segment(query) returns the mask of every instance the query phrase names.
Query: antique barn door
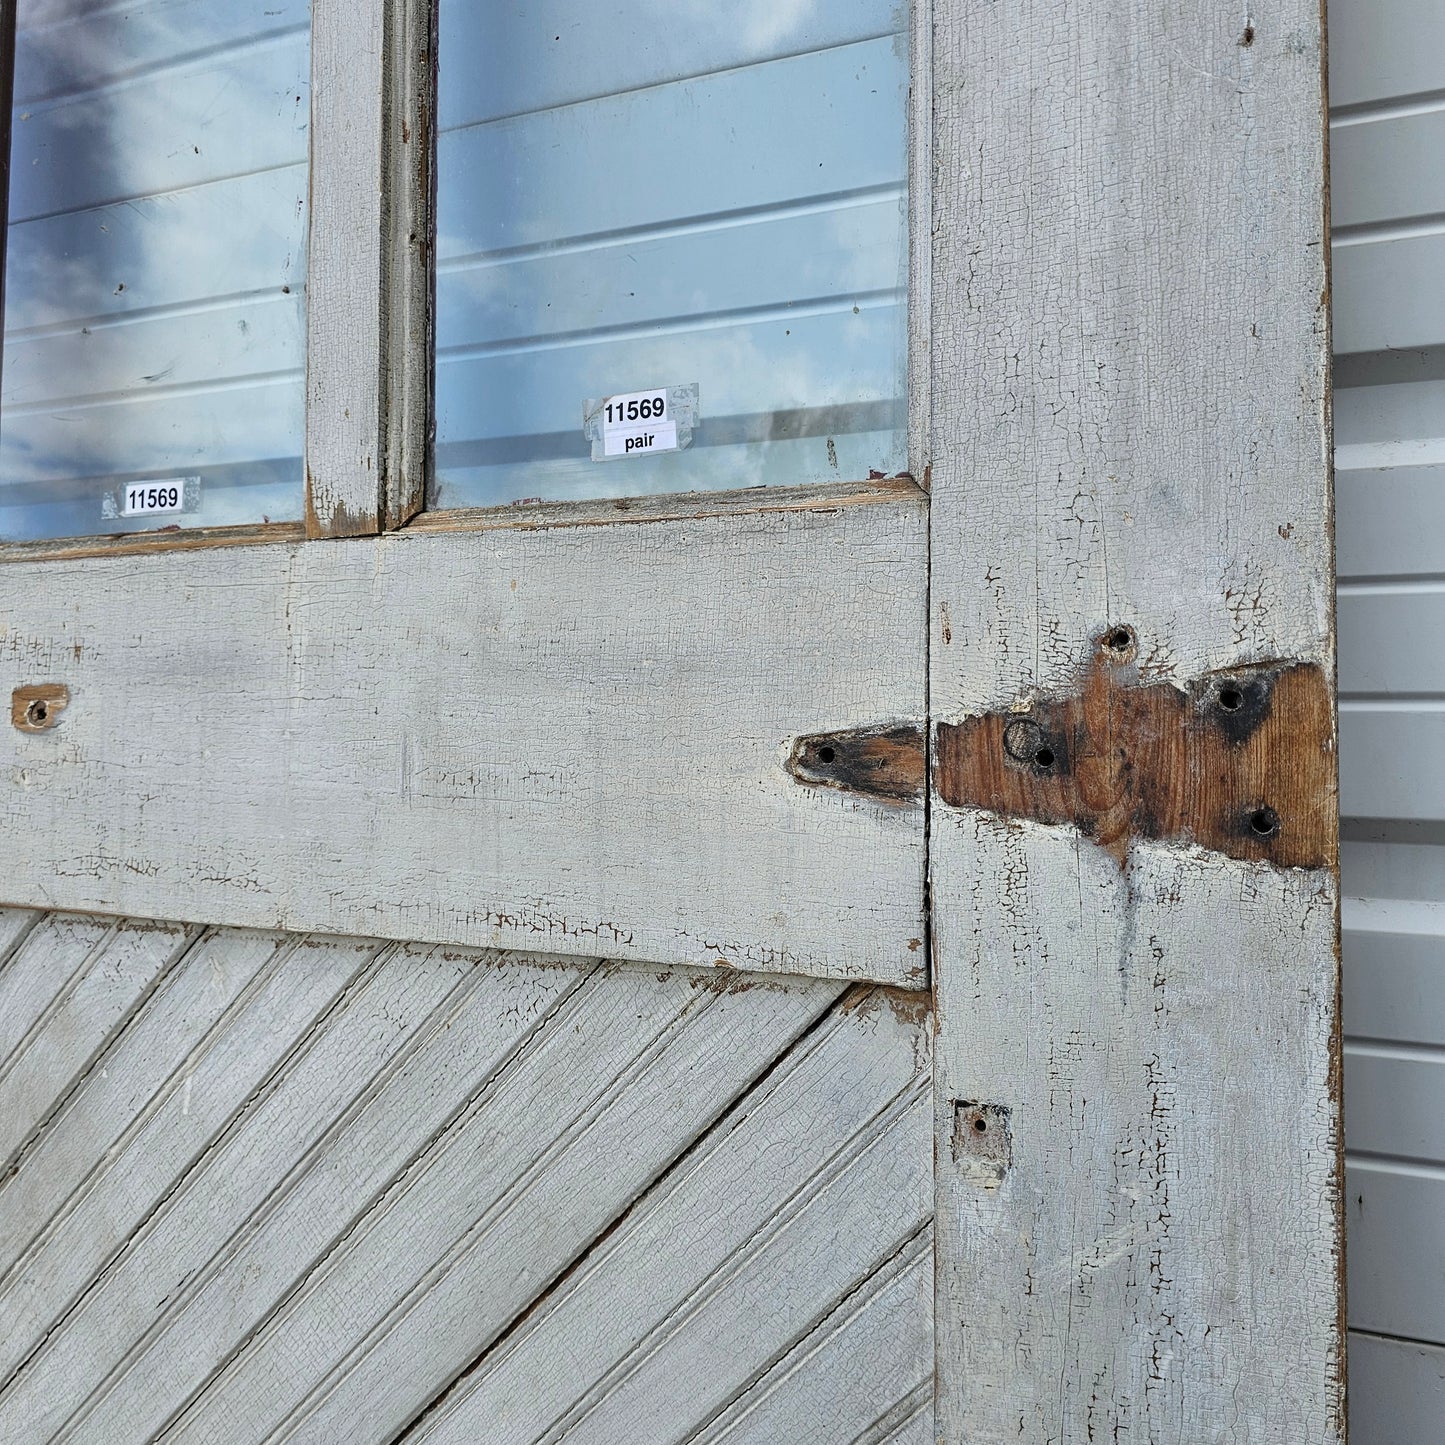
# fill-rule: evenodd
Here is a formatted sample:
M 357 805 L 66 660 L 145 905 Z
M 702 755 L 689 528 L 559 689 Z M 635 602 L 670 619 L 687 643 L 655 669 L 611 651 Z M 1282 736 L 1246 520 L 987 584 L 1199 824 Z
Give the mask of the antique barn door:
M 142 0 L 122 10 L 57 0 L 0 5 L 13 62 L 0 472 L 0 686 L 10 691 L 0 892 L 0 1440 L 841 1441 L 1339 1439 L 1334 1064 L 1334 792 L 1319 18 L 1291 0 L 1229 18 L 1190 3 L 784 3 Z

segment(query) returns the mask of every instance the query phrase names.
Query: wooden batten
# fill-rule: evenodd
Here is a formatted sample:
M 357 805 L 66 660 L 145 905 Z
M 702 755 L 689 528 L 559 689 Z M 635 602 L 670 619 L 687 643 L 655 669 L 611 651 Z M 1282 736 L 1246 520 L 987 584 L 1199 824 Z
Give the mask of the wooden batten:
M 939 2 L 934 8 L 931 506 L 931 898 L 938 1029 L 935 1084 L 939 1440 L 1149 1442 L 1221 1438 L 1271 1445 L 1340 1441 L 1343 1435 L 1328 324 L 1320 16 L 1315 0 L 1269 0 L 1244 12 L 1185 5 Z

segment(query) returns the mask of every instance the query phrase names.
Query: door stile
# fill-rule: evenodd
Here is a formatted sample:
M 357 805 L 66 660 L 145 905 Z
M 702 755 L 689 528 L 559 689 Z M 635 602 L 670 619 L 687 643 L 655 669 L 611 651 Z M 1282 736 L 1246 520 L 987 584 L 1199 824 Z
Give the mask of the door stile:
M 936 999 L 937 1327 L 939 1440 L 1325 1442 L 1343 1439 L 1334 653 L 1322 22 L 1313 0 L 1271 0 L 1247 7 L 939 1 L 935 11 L 930 711 L 933 745 L 929 848 Z

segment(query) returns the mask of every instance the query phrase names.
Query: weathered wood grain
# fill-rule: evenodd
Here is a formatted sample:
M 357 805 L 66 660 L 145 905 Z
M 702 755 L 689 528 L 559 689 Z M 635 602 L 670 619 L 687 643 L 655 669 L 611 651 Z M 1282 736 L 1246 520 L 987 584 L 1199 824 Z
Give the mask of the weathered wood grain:
M 932 1398 L 930 1016 L 920 996 L 817 980 L 752 977 L 216 929 L 174 961 L 106 1041 L 0 1185 L 0 1439 L 260 1441 L 277 1437 L 384 1445 L 406 1435 L 471 1439 L 618 1438 L 605 1416 L 622 1413 L 630 1438 L 906 1442 L 928 1437 Z M 155 926 L 95 919 L 96 933 L 10 910 L 0 913 L 0 960 L 21 937 L 42 944 L 65 1000 L 99 985 Z M 678 1394 L 679 1372 L 707 1389 Z
M 8 1287 L 5 1279 L 20 1253 L 48 1228 L 88 1178 L 105 1169 L 149 1111 L 164 1103 L 168 1083 L 179 1074 L 183 1090 L 187 1063 L 193 1067 L 210 1044 L 212 1031 L 249 992 L 263 968 L 289 954 L 291 943 L 274 934 L 225 934 L 204 940 L 183 957 L 124 1034 L 106 1048 L 103 1067 L 92 1066 L 13 1171 L 0 1182 L 0 1297 Z
M 42 1024 L 47 1014 L 83 974 L 92 953 L 107 940 L 116 926 L 116 920 L 68 915 L 49 915 L 32 928 L 26 925 L 24 912 L 16 913 L 11 954 L 0 973 L 0 1060 L 14 1058 L 27 1038 Z
M 45 1419 L 78 1403 L 152 1321 L 165 1302 L 225 1239 L 227 1214 L 270 1182 L 262 1162 L 231 1191 L 213 1184 L 217 1146 L 264 1109 L 273 1076 L 377 953 L 375 942 L 291 940 L 270 951 L 260 985 L 220 1028 L 197 1039 L 194 1048 L 103 1156 L 80 1156 L 81 1181 L 46 1222 L 20 1213 L 36 1193 L 55 1195 L 65 1181 L 5 1190 L 0 1199 L 4 1238 L 23 1247 L 0 1284 L 0 1430 L 41 1427 Z M 282 1177 L 290 1164 L 283 1151 L 297 1131 L 325 1129 L 327 1121 L 299 1108 L 289 1130 L 277 1125 L 273 1141 Z M 253 944 L 245 936 L 232 934 L 213 966 L 246 968 Z M 45 1168 L 44 1138 L 21 1166 L 21 1175 Z M 31 1419 L 24 1401 L 37 1381 L 46 1407 Z M 51 1349 L 36 1366 L 13 1378 L 43 1340 Z M 350 1079 L 343 1056 L 330 1060 L 340 1086 Z M 359 1040 L 353 1042 L 351 1058 L 357 1065 L 365 1059 Z M 59 1120 L 63 1142 L 77 1115 Z M 199 1179 L 201 1189 L 177 1189 L 182 1181 Z M 328 1098 L 318 1085 L 313 1102 Z M 104 1055 L 96 1067 L 109 1074 Z
M 0 1061 L 0 1177 L 12 1170 L 16 1157 L 40 1125 L 58 1107 L 118 1029 L 122 1028 L 171 964 L 192 944 L 200 931 L 175 925 L 127 922 L 106 939 L 104 966 L 85 970 L 57 995 L 23 1040 Z
M 15 566 L 0 607 L 0 691 L 26 682 L 63 681 L 73 697 L 59 726 L 41 735 L 4 729 L 0 895 L 15 904 L 51 904 L 243 926 L 309 929 L 923 984 L 923 806 L 879 803 L 800 785 L 785 769 L 792 740 L 801 734 L 922 719 L 926 574 L 925 499 L 916 492 L 803 510 L 540 532 L 428 535 Z
M 306 526 L 310 538 L 364 535 L 399 526 L 420 510 L 424 499 L 431 431 L 433 220 L 431 213 L 435 55 L 435 5 L 427 0 L 318 0 L 312 10 L 311 210 L 308 267 L 307 347 Z
M 390 219 L 383 204 L 387 160 L 387 15 L 391 0 L 353 0 L 340 4 L 321 1 L 313 7 L 311 31 L 311 152 L 306 359 L 306 529 L 309 537 L 344 537 L 378 532 L 383 511 L 383 475 L 386 457 L 384 381 Z
M 869 1443 L 895 1441 L 901 1431 L 928 1423 L 933 1415 L 931 1333 L 918 1327 L 932 1312 L 932 1233 L 924 1227 L 840 1303 L 818 1326 L 746 1390 L 738 1393 L 725 1411 L 692 1437 L 698 1442 L 761 1445 L 784 1440 L 801 1445 L 827 1445 L 840 1440 Z M 862 1431 L 856 1431 L 859 1420 L 869 1421 Z
M 1071 694 L 1096 638 L 1131 628 L 1141 682 L 1170 685 L 1268 660 L 1333 670 L 1320 10 L 1307 0 L 1267 0 L 1243 13 L 1186 0 L 935 5 L 931 717 L 949 727 Z M 936 1086 L 940 1440 L 1338 1442 L 1342 1423 L 1334 877 L 1329 869 L 1288 869 L 1148 839 L 1131 844 L 1125 869 L 1063 817 L 1050 826 L 934 800 L 930 841 L 939 1032 Z M 1328 745 L 1315 726 L 1300 747 Z
M 833 997 L 837 985 L 797 983 L 756 997 L 750 989 L 728 990 L 726 980 L 625 970 L 598 975 L 563 1006 L 554 1019 L 349 1235 L 346 1248 L 319 1264 L 173 1433 L 176 1440 L 208 1440 L 223 1426 L 260 1439 L 278 1430 L 293 1439 L 321 1442 L 352 1438 L 366 1429 L 397 1433 L 526 1306 L 542 1283 L 556 1276 Z M 237 1262 L 240 1280 L 293 1236 L 291 1224 Z M 292 1344 L 305 1319 L 327 1321 L 326 1335 L 300 1356 Z M 216 1317 L 229 1329 L 236 1286 L 232 1282 L 217 1295 Z
M 867 1421 L 906 1400 L 931 1414 L 931 1280 L 927 1239 L 918 1232 L 931 1213 L 931 1151 L 925 1102 L 931 1065 L 926 1012 L 877 993 L 836 1007 L 534 1308 L 421 1419 L 408 1441 L 454 1445 L 484 1437 L 493 1445 L 599 1436 L 594 1414 L 618 1391 L 636 1403 L 623 1405 L 629 1438 L 646 1438 L 648 1419 L 667 1420 L 673 1437 L 683 1438 L 714 1414 L 699 1439 L 850 1439 L 837 1418 Z M 821 1285 L 810 1249 L 787 1247 L 816 1224 L 826 1191 L 850 1204 L 837 1229 L 815 1233 L 863 1283 L 849 1308 L 831 1309 L 809 1330 Z M 769 1369 L 727 1369 L 720 1351 L 699 1368 L 689 1354 L 700 1327 L 721 1332 L 734 1351 L 747 1335 L 798 1339 Z M 798 1314 L 759 1327 L 753 1299 L 783 1292 Z M 667 1406 L 653 1393 L 671 1372 L 695 1389 L 685 1404 Z M 712 1390 L 737 1397 L 719 1412 Z

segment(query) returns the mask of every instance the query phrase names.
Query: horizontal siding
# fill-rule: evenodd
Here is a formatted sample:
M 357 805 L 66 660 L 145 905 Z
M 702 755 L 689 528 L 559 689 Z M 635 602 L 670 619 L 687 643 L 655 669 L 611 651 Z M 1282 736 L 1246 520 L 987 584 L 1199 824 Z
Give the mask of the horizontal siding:
M 1369 115 L 1336 122 L 1331 137 L 1332 219 L 1339 244 L 1341 228 L 1394 225 L 1424 217 L 1445 217 L 1445 168 L 1435 163 L 1445 144 L 1445 101 L 1438 109 L 1425 109 L 1406 114 Z
M 1434 1343 L 1445 1341 L 1445 1166 L 1356 1157 L 1347 1166 L 1348 1298 L 1350 1321 L 1355 1328 Z
M 1344 1005 L 1353 1040 L 1445 1048 L 1445 908 L 1439 911 L 1438 930 L 1428 929 L 1431 917 L 1402 918 L 1387 907 L 1364 908 L 1350 901 L 1343 909 Z
M 1358 1445 L 1419 1445 L 1445 1439 L 1445 775 L 1436 763 L 1445 752 L 1445 286 L 1445 6 L 1434 0 L 1333 0 L 1329 6 L 1334 337 L 1337 356 L 1336 417 L 1338 600 L 1343 905 L 1344 1077 L 1348 1169 L 1347 1244 L 1351 1439 Z
M 1345 1050 L 1346 1147 L 1367 1146 L 1372 1153 L 1406 1160 L 1432 1162 L 1445 1158 L 1445 1110 L 1439 1106 L 1445 1097 L 1445 1050 L 1373 1044 L 1351 1043 Z
M 1432 1445 L 1441 1439 L 1441 1425 L 1445 1418 L 1445 1348 L 1352 1331 L 1348 1340 L 1350 1445 Z
M 1403 466 L 1338 470 L 1336 488 L 1337 563 L 1342 584 L 1340 607 L 1342 622 L 1355 610 L 1348 583 L 1372 578 L 1445 577 L 1445 465 Z M 1355 666 L 1358 659 L 1369 657 L 1368 645 L 1358 654 L 1347 648 L 1346 665 Z
M 1329 46 L 1329 85 L 1332 108 L 1337 110 L 1445 91 L 1442 59 L 1445 55 L 1445 8 L 1436 0 L 1330 0 L 1328 8 Z

